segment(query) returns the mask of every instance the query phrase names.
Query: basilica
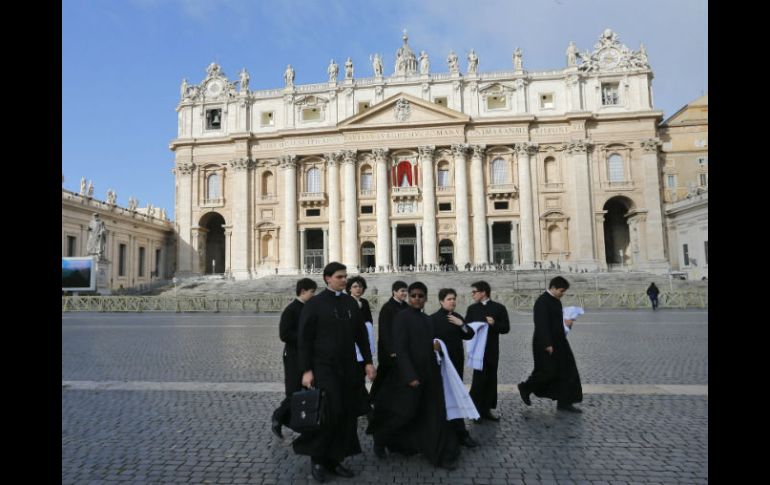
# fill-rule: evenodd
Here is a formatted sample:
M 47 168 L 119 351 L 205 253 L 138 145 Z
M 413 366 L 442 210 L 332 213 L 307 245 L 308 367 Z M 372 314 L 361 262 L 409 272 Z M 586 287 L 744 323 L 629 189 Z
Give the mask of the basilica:
M 472 48 L 462 59 L 451 50 L 445 59 L 414 54 L 406 31 L 388 69 L 387 56 L 375 53 L 365 65 L 330 60 L 327 82 L 297 86 L 291 64 L 283 74 L 284 88 L 251 91 L 246 69 L 233 81 L 213 62 L 199 84 L 182 82 L 178 112 L 178 135 L 169 143 L 175 159 L 176 275 L 224 273 L 240 280 L 266 274 L 291 274 L 321 268 L 330 261 L 344 262 L 351 272 L 409 267 L 431 270 L 501 264 L 524 270 L 551 261 L 583 271 L 625 268 L 663 273 L 669 269 L 661 194 L 658 127 L 664 113 L 653 108 L 652 73 L 643 44 L 635 51 L 622 44 L 617 33 L 607 28 L 590 49 L 581 51 L 572 41 L 566 46 L 564 64 L 549 71 L 528 71 L 522 49 L 512 51 L 512 70 L 492 72 L 479 71 L 479 57 Z

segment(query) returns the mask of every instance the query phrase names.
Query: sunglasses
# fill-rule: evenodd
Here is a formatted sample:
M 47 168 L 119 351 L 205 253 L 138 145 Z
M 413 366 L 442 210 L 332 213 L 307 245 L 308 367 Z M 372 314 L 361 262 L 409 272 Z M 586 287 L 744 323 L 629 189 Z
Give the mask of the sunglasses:
M 410 294 L 412 295 L 408 295 L 412 298 L 425 298 L 425 295 L 423 294 Z

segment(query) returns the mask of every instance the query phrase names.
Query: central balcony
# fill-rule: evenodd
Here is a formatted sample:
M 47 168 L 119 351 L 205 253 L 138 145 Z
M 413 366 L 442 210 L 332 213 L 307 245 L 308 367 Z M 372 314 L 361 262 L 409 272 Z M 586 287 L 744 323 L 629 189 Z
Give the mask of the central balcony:
M 511 199 L 517 197 L 518 193 L 518 189 L 515 184 L 495 184 L 489 186 L 488 193 L 488 197 L 491 199 Z
M 300 204 L 304 207 L 319 207 L 324 205 L 326 201 L 326 197 L 325 193 L 321 192 L 304 192 L 300 194 L 299 199 Z
M 392 200 L 396 202 L 417 200 L 420 195 L 420 191 L 419 187 L 415 186 L 410 186 L 406 187 L 391 187 L 391 194 Z

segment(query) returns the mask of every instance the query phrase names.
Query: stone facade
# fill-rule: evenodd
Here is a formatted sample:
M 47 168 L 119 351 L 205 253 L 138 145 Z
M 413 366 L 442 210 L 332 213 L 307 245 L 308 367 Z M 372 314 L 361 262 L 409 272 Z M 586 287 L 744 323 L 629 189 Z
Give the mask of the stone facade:
M 173 224 L 161 215 L 161 211 L 152 207 L 127 209 L 116 205 L 113 196 L 103 201 L 62 189 L 62 257 L 72 256 L 77 257 L 88 256 L 87 243 L 89 236 L 89 224 L 94 213 L 98 214 L 105 224 L 107 234 L 105 257 L 108 263 L 107 287 L 111 290 L 132 287 L 171 277 L 175 270 L 175 241 Z
M 353 273 L 364 267 L 423 266 L 431 270 L 450 263 L 460 268 L 501 262 L 525 269 L 540 261 L 558 261 L 577 270 L 618 267 L 657 271 L 667 271 L 659 178 L 659 143 L 657 128 L 663 113 L 652 108 L 652 74 L 644 49 L 630 51 L 608 28 L 591 50 L 581 53 L 571 43 L 564 68 L 545 72 L 527 72 L 521 48 L 513 54 L 514 71 L 484 73 L 476 70 L 479 59 L 474 52 L 469 73 L 460 73 L 456 54 L 448 56 L 449 73 L 431 73 L 427 54 L 421 53 L 419 65 L 405 33 L 392 76 L 382 76 L 382 57 L 373 56 L 374 78 L 354 78 L 351 71 L 340 81 L 332 59 L 328 82 L 295 86 L 293 69 L 285 75 L 284 89 L 251 91 L 228 79 L 217 64 L 211 64 L 199 86 L 183 83 L 178 107 L 178 136 L 169 144 L 175 158 L 178 275 L 225 272 L 237 278 L 318 268 L 333 260 L 344 262 Z
M 663 194 L 664 202 L 675 202 L 708 190 L 708 95 L 706 94 L 685 106 L 661 124 L 659 130 L 662 143 L 661 152 L 663 163 Z
M 708 277 L 708 191 L 703 193 L 685 198 L 665 205 L 666 224 L 668 239 L 669 254 L 672 270 L 686 274 L 689 279 L 700 279 Z

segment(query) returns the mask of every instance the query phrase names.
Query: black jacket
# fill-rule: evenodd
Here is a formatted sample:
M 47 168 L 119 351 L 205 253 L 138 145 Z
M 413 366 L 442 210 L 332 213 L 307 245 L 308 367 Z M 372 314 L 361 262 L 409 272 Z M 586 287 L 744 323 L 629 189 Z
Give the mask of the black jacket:
M 510 331 L 510 323 L 506 307 L 499 303 L 489 300 L 485 306 L 480 302 L 469 305 L 464 322 L 469 323 L 479 321 L 486 322 L 486 317 L 490 316 L 494 318 L 496 324 L 488 326 L 486 346 L 484 357 L 484 370 L 490 369 L 496 372 L 499 359 L 499 335 L 506 334 Z
M 448 319 L 449 312 L 442 308 L 430 316 L 433 327 L 434 337 L 442 340 L 445 344 L 449 353 L 449 357 L 460 377 L 463 378 L 464 364 L 464 350 L 462 341 L 472 339 L 475 334 L 474 330 L 465 324 L 462 327 L 452 324 Z M 463 320 L 462 316 L 455 312 L 450 313 L 459 319 Z

